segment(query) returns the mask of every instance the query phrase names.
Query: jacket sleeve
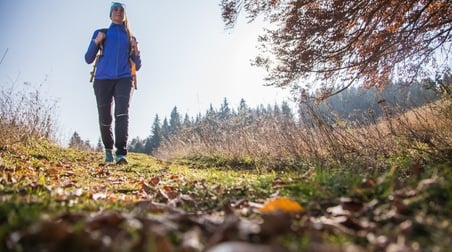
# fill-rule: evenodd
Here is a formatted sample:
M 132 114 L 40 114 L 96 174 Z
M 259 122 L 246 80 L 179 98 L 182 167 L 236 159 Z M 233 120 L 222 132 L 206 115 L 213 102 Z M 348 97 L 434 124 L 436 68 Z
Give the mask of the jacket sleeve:
M 94 40 L 97 36 L 97 34 L 99 31 L 100 30 L 96 30 L 93 35 L 91 39 L 87 50 L 85 54 L 85 59 L 86 63 L 91 64 L 95 59 L 97 53 L 99 49 L 99 46 L 95 44 Z

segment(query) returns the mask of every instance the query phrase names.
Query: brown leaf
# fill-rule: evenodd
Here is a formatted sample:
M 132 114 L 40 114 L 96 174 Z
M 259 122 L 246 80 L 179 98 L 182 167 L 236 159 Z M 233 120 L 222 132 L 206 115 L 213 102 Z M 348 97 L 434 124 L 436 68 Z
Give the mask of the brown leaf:
M 292 217 L 290 213 L 279 211 L 262 214 L 263 222 L 260 226 L 260 235 L 264 238 L 262 239 L 267 239 L 274 236 L 281 235 L 285 234 L 291 231 Z
M 88 219 L 86 224 L 89 229 L 91 230 L 95 230 L 106 227 L 111 226 L 117 227 L 120 224 L 125 221 L 125 217 L 118 213 L 112 212 L 108 212 L 106 213 L 100 214 Z
M 136 207 L 137 209 L 145 212 L 158 213 L 163 213 L 167 211 L 171 211 L 172 209 L 166 204 L 159 203 L 148 200 L 146 201 L 141 201 L 136 203 Z
M 157 177 L 154 177 L 150 179 L 150 184 L 154 186 L 158 185 L 160 181 L 161 180 Z
M 148 251 L 169 252 L 176 251 L 174 247 L 171 242 L 169 232 L 172 231 L 156 223 L 151 224 L 144 221 L 144 225 L 143 230 L 140 241 L 131 251 Z
M 58 176 L 58 170 L 54 168 L 49 168 L 51 169 L 48 169 L 45 171 L 46 175 L 50 177 L 51 178 L 57 178 Z
M 392 196 L 390 198 L 391 202 L 396 209 L 396 212 L 399 214 L 407 214 L 409 212 L 409 208 L 407 204 L 401 198 Z
M 91 171 L 92 171 L 91 174 L 93 177 L 105 177 L 111 175 L 111 173 L 109 169 L 107 168 L 109 167 L 99 167 L 97 168 L 92 168 Z
M 345 197 L 341 197 L 343 198 L 340 198 L 340 202 L 343 209 L 346 210 L 350 211 L 354 213 L 360 212 L 364 210 L 365 209 L 365 205 L 364 202 L 360 201 L 359 200 Z
M 11 245 L 15 246 L 14 242 L 15 243 L 26 244 L 30 245 L 37 244 L 53 244 L 62 242 L 63 240 L 71 234 L 71 230 L 70 226 L 63 222 L 43 222 L 30 227 L 10 241 Z
M 361 222 L 355 218 L 351 217 L 347 217 L 341 224 L 348 228 L 355 230 L 355 231 L 362 230 L 366 229 L 367 226 L 365 222 Z
M 163 188 L 163 190 L 160 190 L 160 193 L 165 199 L 170 200 L 177 198 L 179 195 L 177 188 L 170 186 L 165 185 Z
M 149 195 L 150 194 L 151 194 L 155 193 L 155 189 L 153 187 L 143 180 L 141 180 L 137 183 L 141 186 L 141 188 L 145 193 Z
M 420 162 L 416 162 L 411 165 L 411 167 L 413 172 L 415 176 L 419 179 L 424 172 L 425 172 L 425 168 L 420 164 L 418 163 Z
M 377 181 L 375 179 L 371 178 L 364 178 L 360 186 L 362 188 L 371 188 L 375 186 L 376 184 L 377 186 Z
M 108 200 L 111 201 L 115 202 L 116 201 L 121 200 L 121 197 L 115 194 L 112 194 L 108 196 Z

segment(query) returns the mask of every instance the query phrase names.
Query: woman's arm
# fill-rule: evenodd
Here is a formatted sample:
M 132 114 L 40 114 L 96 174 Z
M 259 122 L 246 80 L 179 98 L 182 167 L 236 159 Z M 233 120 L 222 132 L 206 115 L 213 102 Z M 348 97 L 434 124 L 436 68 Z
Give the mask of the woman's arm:
M 99 45 L 100 45 L 105 38 L 105 33 L 99 30 L 96 30 L 93 35 L 88 48 L 85 54 L 85 59 L 86 63 L 91 64 L 95 59 L 97 53 L 100 47 Z

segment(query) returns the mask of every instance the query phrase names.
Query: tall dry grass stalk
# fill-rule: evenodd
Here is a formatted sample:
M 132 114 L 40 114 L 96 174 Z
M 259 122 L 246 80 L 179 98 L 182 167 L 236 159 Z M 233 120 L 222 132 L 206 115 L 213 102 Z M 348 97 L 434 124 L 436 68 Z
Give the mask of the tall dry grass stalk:
M 339 119 L 332 123 L 319 115 L 314 104 L 305 104 L 301 106 L 300 118 L 296 121 L 283 117 L 258 117 L 248 122 L 245 116 L 234 117 L 228 120 L 207 119 L 190 127 L 183 128 L 178 134 L 174 135 L 162 143 L 156 154 L 159 158 L 168 159 L 186 157 L 209 156 L 215 155 L 230 159 L 237 159 L 250 158 L 256 161 L 261 165 L 271 168 L 286 167 L 290 165 L 310 164 L 329 165 L 339 162 L 355 163 L 360 166 L 364 164 L 374 168 L 383 167 L 388 158 L 401 154 L 417 159 L 430 158 L 450 158 L 452 142 L 452 107 L 450 99 L 445 99 L 428 105 L 403 113 L 394 108 L 384 107 L 385 117 L 377 119 L 369 115 L 366 120 L 359 123 L 350 123 Z
M 43 97 L 40 90 L 26 85 L 23 90 L 16 90 L 14 86 L 8 89 L 4 89 L 0 90 L 0 147 L 19 142 L 27 142 L 34 139 L 40 139 L 44 138 L 50 140 L 55 140 L 56 127 L 55 118 L 56 102 Z

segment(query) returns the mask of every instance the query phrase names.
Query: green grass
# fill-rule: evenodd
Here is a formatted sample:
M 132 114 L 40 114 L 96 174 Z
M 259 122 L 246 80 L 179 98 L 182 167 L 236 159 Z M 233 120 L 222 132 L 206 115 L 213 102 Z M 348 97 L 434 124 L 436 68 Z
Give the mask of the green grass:
M 182 245 L 185 234 L 197 227 L 201 228 L 202 236 L 198 238 L 201 243 L 208 244 L 215 232 L 225 232 L 226 224 L 241 229 L 241 225 L 222 222 L 225 211 L 224 204 L 229 203 L 240 217 L 258 225 L 277 225 L 272 222 L 262 224 L 261 214 L 255 208 L 275 195 L 287 197 L 301 204 L 305 209 L 305 213 L 292 219 L 292 228 L 284 228 L 282 232 L 271 234 L 272 239 L 258 234 L 256 239 L 264 244 L 273 240 L 295 251 L 302 249 L 312 250 L 321 243 L 332 248 L 342 248 L 350 243 L 367 250 L 379 250 L 381 245 L 375 244 L 365 235 L 370 233 L 391 239 L 405 226 L 406 248 L 447 249 L 443 242 L 450 241 L 452 197 L 452 174 L 450 162 L 425 162 L 422 174 L 411 171 L 412 162 L 402 157 L 387 159 L 389 165 L 386 171 L 357 172 L 356 168 L 348 170 L 347 165 L 325 168 L 305 166 L 291 169 L 273 170 L 250 168 L 252 162 L 244 160 L 239 162 L 221 157 L 207 159 L 180 160 L 173 162 L 162 161 L 146 155 L 130 153 L 129 158 L 130 164 L 125 166 L 104 165 L 102 153 L 82 152 L 61 148 L 45 141 L 29 145 L 14 145 L 1 147 L 0 156 L 0 232 L 1 250 L 23 251 L 37 245 L 50 248 L 45 235 L 56 236 L 52 232 L 63 228 L 60 223 L 69 223 L 68 236 L 60 239 L 59 245 L 76 244 L 79 249 L 96 247 L 101 238 L 86 238 L 85 232 L 94 228 L 92 217 L 104 218 L 103 226 L 95 231 L 104 235 L 112 233 L 126 235 L 116 238 L 123 242 L 116 250 L 131 251 L 137 245 L 143 251 L 150 247 L 165 251 L 177 251 Z M 351 207 L 352 214 L 345 223 L 324 224 L 325 220 L 332 221 L 331 209 L 338 206 Z M 158 232 L 149 227 L 139 227 L 148 222 L 163 229 Z M 120 222 L 107 213 L 121 213 Z M 374 228 L 364 227 L 365 223 L 371 223 Z M 154 217 L 163 218 L 161 223 Z M 347 198 L 353 203 L 344 203 Z M 317 228 L 312 224 L 318 220 Z

